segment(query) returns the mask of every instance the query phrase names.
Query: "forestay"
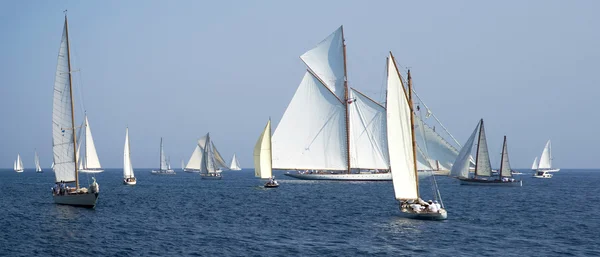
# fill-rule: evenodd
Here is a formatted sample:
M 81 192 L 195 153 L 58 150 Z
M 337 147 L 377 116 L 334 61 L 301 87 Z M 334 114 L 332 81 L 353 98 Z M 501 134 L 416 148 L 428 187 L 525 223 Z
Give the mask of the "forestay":
M 52 122 L 53 138 L 53 154 L 55 178 L 56 182 L 72 182 L 76 180 L 75 175 L 75 157 L 73 133 L 74 125 L 72 121 L 72 100 L 70 86 L 70 78 L 67 31 L 66 19 L 59 51 L 58 59 L 55 77 L 53 101 Z
M 327 87 L 340 99 L 344 99 L 345 95 L 344 77 L 345 73 L 343 41 L 343 28 L 341 25 L 338 29 L 313 48 L 305 53 L 300 57 L 314 74 L 324 82 L 326 87 Z
M 395 63 L 390 53 L 387 68 L 387 131 L 388 145 L 390 160 L 390 165 L 396 199 L 400 200 L 409 199 L 416 199 L 419 197 L 415 161 L 415 157 L 413 151 L 412 126 L 410 121 L 412 113 L 405 90 Z
M 478 122 L 474 130 L 471 135 L 461 149 L 459 153 L 457 158 L 452 166 L 451 173 L 450 171 L 451 176 L 466 178 L 470 177 L 469 176 L 470 156 L 471 150 L 473 146 L 475 137 L 478 131 L 480 123 Z
M 478 144 L 476 163 L 475 176 L 491 176 L 491 165 L 487 143 L 484 126 L 483 119 L 481 121 Z
M 253 153 L 255 170 L 255 176 L 264 179 L 270 178 L 272 176 L 271 149 L 271 121 L 269 120 L 264 130 L 255 145 Z
M 343 103 L 336 97 L 315 77 L 307 71 L 304 77 L 278 125 L 272 137 L 272 147 L 273 169 L 308 169 L 331 170 L 347 170 L 346 140 L 345 121 L 345 108 Z
M 387 150 L 386 121 L 385 116 L 385 108 L 353 88 L 350 92 L 350 99 L 348 104 L 350 139 L 350 158 L 351 168 L 372 169 L 389 169 L 389 160 Z

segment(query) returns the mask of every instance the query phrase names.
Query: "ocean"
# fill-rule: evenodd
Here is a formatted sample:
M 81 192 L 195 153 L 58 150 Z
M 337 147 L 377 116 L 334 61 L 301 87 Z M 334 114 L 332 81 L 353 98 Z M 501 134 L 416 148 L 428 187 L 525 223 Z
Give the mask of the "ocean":
M 551 179 L 533 179 L 529 170 L 522 176 L 523 187 L 495 187 L 461 186 L 454 178 L 436 177 L 448 215 L 446 221 L 425 221 L 400 218 L 391 182 L 361 182 L 305 181 L 283 176 L 283 172 L 274 172 L 281 186 L 274 189 L 265 189 L 250 169 L 223 172 L 223 180 L 201 180 L 199 175 L 177 171 L 176 175 L 159 176 L 150 174 L 150 169 L 135 169 L 138 185 L 132 186 L 122 185 L 122 169 L 110 169 L 96 175 L 100 188 L 100 196 L 95 209 L 56 205 L 50 196 L 55 174 L 47 168 L 43 174 L 36 174 L 31 168 L 19 174 L 6 169 L 0 171 L 0 255 L 5 256 L 500 256 L 600 256 L 600 171 L 563 169 Z M 420 180 L 422 197 L 427 201 L 432 194 L 429 177 Z M 82 186 L 91 183 L 91 176 L 81 174 Z

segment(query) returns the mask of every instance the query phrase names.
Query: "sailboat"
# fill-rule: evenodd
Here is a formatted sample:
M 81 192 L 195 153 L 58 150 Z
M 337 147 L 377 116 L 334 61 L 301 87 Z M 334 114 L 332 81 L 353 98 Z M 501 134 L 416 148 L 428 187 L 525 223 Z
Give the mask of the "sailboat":
M 131 161 L 130 152 L 130 145 L 128 133 L 128 128 L 126 128 L 126 133 L 124 149 L 124 157 L 123 176 L 124 178 L 123 183 L 127 185 L 134 185 L 138 182 L 137 181 L 135 177 L 134 172 Z
M 79 173 L 76 156 L 77 144 L 75 129 L 74 107 L 70 58 L 70 51 L 67 16 L 65 15 L 64 27 L 59 52 L 55 77 L 52 115 L 53 153 L 55 180 L 56 184 L 53 190 L 53 198 L 56 204 L 62 204 L 89 207 L 95 207 L 99 194 L 99 186 L 94 177 L 93 182 L 88 188 L 80 187 L 79 182 Z M 74 183 L 73 187 L 67 186 L 71 183 Z
M 541 156 L 539 160 L 539 164 L 536 170 L 538 171 L 553 172 L 557 172 L 561 169 L 557 168 L 552 168 L 552 159 L 551 142 L 552 141 L 548 140 L 544 148 Z
M 447 212 L 443 206 L 438 188 L 433 175 L 432 177 L 435 197 L 440 197 L 441 206 L 432 202 L 426 203 L 421 199 L 419 189 L 419 181 L 417 171 L 417 164 L 416 145 L 413 107 L 412 100 L 412 82 L 410 72 L 408 70 L 408 90 L 405 89 L 394 58 L 391 51 L 387 61 L 387 94 L 386 98 L 387 130 L 388 149 L 390 158 L 390 168 L 392 176 L 395 198 L 400 202 L 399 206 L 402 216 L 409 218 L 419 219 L 440 220 L 447 219 Z
M 36 150 L 34 150 L 34 160 L 36 173 L 43 173 L 43 171 L 41 167 L 40 168 L 40 163 L 38 154 Z
M 85 135 L 83 139 L 83 144 L 85 145 L 84 149 L 84 153 L 78 158 L 79 166 L 79 171 L 85 173 L 99 173 L 104 171 L 101 166 L 99 160 L 96 150 L 92 134 L 87 115 L 85 115 L 83 127 L 85 129 L 83 130 Z M 77 153 L 80 154 L 79 147 Z M 78 145 L 81 147 L 81 144 Z
M 272 170 L 271 131 L 271 120 L 269 119 L 265 128 L 258 139 L 253 152 L 255 172 L 255 177 L 263 179 L 268 179 L 264 186 L 266 188 L 274 188 L 279 186 L 278 182 L 274 178 L 272 174 Z
M 160 154 L 159 161 L 160 159 L 159 169 L 157 170 L 153 170 L 152 169 L 151 174 L 164 175 L 172 175 L 176 174 L 174 170 L 170 169 L 167 163 L 166 158 L 164 153 L 163 144 L 163 140 L 161 136 L 160 147 Z
M 181 167 L 182 171 L 185 171 L 185 167 L 183 159 L 181 161 Z
M 478 185 L 501 186 L 522 186 L 522 180 L 517 180 L 512 178 L 511 170 L 509 162 L 506 141 L 506 136 L 504 139 L 502 154 L 501 167 L 498 173 L 498 179 L 492 179 L 492 170 L 491 165 L 485 132 L 483 119 L 482 118 L 463 147 L 451 170 L 451 175 L 459 179 L 461 185 Z M 473 177 L 469 177 L 469 171 L 468 164 L 476 133 L 478 136 L 478 144 L 477 144 L 475 168 Z
M 202 179 L 221 179 L 222 177 L 221 171 L 228 168 L 220 153 L 219 153 L 211 139 L 208 132 L 204 137 L 199 140 L 199 146 L 202 151 L 202 155 L 200 163 L 200 175 Z
M 234 170 L 237 171 L 242 170 L 240 166 L 239 161 L 237 159 L 235 153 L 232 158 L 231 164 L 230 164 L 229 168 L 230 170 Z
M 536 171 L 537 170 L 539 165 L 538 164 L 538 157 L 536 156 L 532 165 L 531 169 L 534 171 Z
M 18 153 L 17 158 L 14 162 L 13 168 L 15 172 L 16 172 L 20 173 L 24 171 L 24 168 L 22 160 L 20 156 Z

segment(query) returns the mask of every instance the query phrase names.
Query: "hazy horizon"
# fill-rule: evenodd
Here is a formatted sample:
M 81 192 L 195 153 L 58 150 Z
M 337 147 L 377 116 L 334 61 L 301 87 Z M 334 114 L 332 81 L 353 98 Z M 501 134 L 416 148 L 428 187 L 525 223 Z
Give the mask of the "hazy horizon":
M 68 9 L 69 30 L 74 78 L 77 123 L 82 121 L 83 109 L 87 112 L 101 164 L 107 168 L 122 168 L 125 127 L 129 127 L 133 167 L 158 167 L 159 141 L 163 136 L 165 153 L 170 157 L 172 169 L 180 169 L 181 160 L 187 163 L 198 139 L 208 132 L 226 161 L 235 153 L 243 169 L 252 167 L 252 149 L 270 116 L 275 128 L 292 97 L 306 69 L 299 57 L 343 24 L 346 41 L 349 84 L 376 100 L 383 100 L 386 55 L 391 50 L 402 69 L 410 67 L 417 93 L 460 143 L 464 144 L 480 118 L 484 118 L 492 165 L 498 167 L 503 135 L 507 136 L 511 167 L 529 168 L 535 157 L 540 155 L 547 140 L 552 139 L 553 167 L 583 169 L 597 168 L 599 137 L 594 135 L 599 123 L 593 119 L 600 108 L 597 70 L 600 66 L 599 1 L 509 1 L 499 2 L 453 1 L 406 2 L 320 1 L 285 2 L 273 1 L 183 1 L 0 1 L 0 28 L 6 37 L 0 43 L 2 68 L 0 73 L 3 132 L 0 138 L 0 167 L 11 168 L 19 152 L 26 168 L 33 168 L 34 148 L 38 151 L 42 167 L 49 167 L 52 161 L 52 96 L 57 57 L 64 21 L 63 10 Z

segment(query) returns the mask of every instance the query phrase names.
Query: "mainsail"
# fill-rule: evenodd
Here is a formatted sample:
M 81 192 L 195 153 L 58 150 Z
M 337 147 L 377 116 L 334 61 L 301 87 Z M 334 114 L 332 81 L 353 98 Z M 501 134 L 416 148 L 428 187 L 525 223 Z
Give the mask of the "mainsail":
M 128 133 L 128 128 L 126 128 L 126 135 L 124 149 L 124 159 L 123 174 L 124 178 L 132 178 L 134 177 L 134 173 L 131 161 L 130 152 L 130 145 Z
M 255 170 L 255 176 L 263 179 L 267 179 L 272 176 L 271 147 L 271 121 L 269 120 L 266 126 L 261 135 L 257 141 L 255 145 L 253 153 Z
M 165 171 L 168 170 L 168 167 L 166 158 L 164 153 L 163 144 L 163 140 L 161 136 L 160 147 L 160 165 L 159 167 L 161 171 Z
M 491 176 L 491 169 L 492 171 L 491 165 L 487 143 L 487 139 L 486 139 L 483 120 L 481 120 L 479 129 L 480 129 L 479 133 L 479 137 L 477 149 L 476 163 L 475 172 L 475 176 Z
M 468 178 L 469 176 L 470 159 L 470 154 L 473 147 L 475 137 L 477 133 L 479 128 L 480 122 L 478 122 L 474 130 L 471 135 L 461 149 L 453 165 L 451 170 L 450 175 L 456 177 Z
M 552 141 L 548 140 L 544 148 L 541 156 L 539 162 L 538 169 L 550 169 L 552 166 L 551 160 L 552 156 L 551 153 L 551 142 Z
M 411 118 L 412 114 L 411 107 L 393 56 L 389 54 L 387 67 L 387 94 L 386 98 L 387 108 L 387 137 L 390 143 L 388 145 L 390 160 L 390 168 L 392 173 L 395 196 L 396 200 L 419 199 L 418 185 L 415 156 L 413 149 L 413 143 Z
M 501 177 L 510 177 L 512 176 L 512 172 L 511 167 L 509 161 L 507 146 L 506 140 L 506 136 L 504 136 L 503 146 L 502 151 L 501 163 L 500 174 Z

